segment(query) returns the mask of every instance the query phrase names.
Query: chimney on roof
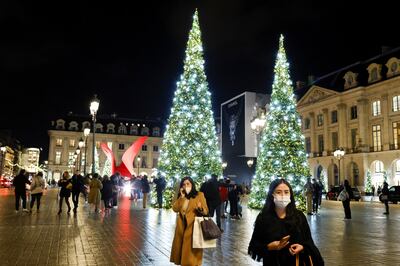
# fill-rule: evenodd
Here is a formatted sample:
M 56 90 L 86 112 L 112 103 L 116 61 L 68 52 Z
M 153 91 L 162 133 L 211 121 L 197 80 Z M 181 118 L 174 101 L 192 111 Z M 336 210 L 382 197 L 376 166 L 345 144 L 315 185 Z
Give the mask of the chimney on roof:
M 304 88 L 306 84 L 305 83 L 304 81 L 296 81 L 296 88 L 294 89 L 298 90 Z
M 308 75 L 308 85 L 310 85 L 314 82 L 315 78 L 315 76 L 313 75 Z
M 387 46 L 381 46 L 381 54 L 383 54 L 390 51 L 391 49 L 391 47 Z

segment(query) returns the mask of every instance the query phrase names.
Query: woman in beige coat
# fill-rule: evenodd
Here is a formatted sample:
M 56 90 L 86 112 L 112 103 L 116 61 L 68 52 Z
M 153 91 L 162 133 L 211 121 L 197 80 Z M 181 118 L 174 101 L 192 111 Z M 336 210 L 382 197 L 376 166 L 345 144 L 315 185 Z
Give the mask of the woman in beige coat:
M 99 210 L 99 205 L 101 201 L 101 189 L 104 187 L 99 179 L 99 175 L 96 173 L 95 173 L 90 183 L 90 191 L 88 197 L 88 202 L 94 205 L 95 207 L 95 212 L 98 212 Z
M 205 198 L 203 193 L 196 190 L 194 182 L 190 177 L 184 177 L 180 184 L 180 193 L 177 200 L 173 203 L 173 210 L 178 213 L 177 217 L 175 233 L 172 246 L 170 261 L 177 265 L 188 266 L 196 266 L 202 264 L 203 249 L 196 249 L 192 248 L 192 240 L 194 221 L 196 216 L 207 215 L 208 213 L 208 209 Z

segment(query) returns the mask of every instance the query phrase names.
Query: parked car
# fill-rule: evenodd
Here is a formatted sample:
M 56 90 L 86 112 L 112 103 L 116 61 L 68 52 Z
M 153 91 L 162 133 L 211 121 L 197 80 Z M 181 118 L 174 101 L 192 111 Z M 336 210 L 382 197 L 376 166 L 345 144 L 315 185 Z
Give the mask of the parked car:
M 393 203 L 396 204 L 400 201 L 400 186 L 391 186 L 389 189 L 388 201 Z M 379 195 L 379 199 L 382 203 L 383 202 L 382 198 L 382 194 Z
M 337 198 L 341 190 L 341 187 L 339 186 L 333 186 L 330 191 L 326 194 L 326 199 L 329 200 L 337 200 Z M 358 189 L 357 187 L 352 187 L 353 195 L 353 200 L 359 201 L 361 198 L 361 193 Z
M 0 187 L 10 188 L 12 185 L 11 179 L 10 181 L 8 178 L 4 177 L 0 177 Z

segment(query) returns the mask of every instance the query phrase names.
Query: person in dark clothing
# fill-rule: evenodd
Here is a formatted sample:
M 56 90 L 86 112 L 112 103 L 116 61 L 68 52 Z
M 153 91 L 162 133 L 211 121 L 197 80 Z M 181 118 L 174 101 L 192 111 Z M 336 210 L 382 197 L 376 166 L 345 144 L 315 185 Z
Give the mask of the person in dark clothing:
M 62 204 L 64 198 L 68 209 L 68 214 L 70 213 L 71 207 L 69 202 L 69 198 L 71 194 L 72 185 L 71 182 L 69 175 L 69 174 L 66 170 L 63 174 L 62 179 L 59 180 L 58 185 L 60 187 L 61 187 L 59 195 L 60 196 L 59 203 L 59 208 L 58 215 L 61 214 L 62 210 Z
M 156 190 L 157 198 L 158 208 L 161 209 L 162 209 L 163 198 L 162 197 L 163 192 L 166 186 L 166 183 L 165 178 L 160 175 L 160 176 L 154 179 L 154 181 L 153 181 L 156 186 L 155 188 Z
M 115 172 L 110 178 L 113 184 L 112 193 L 112 204 L 113 208 L 118 208 L 118 198 L 119 188 L 121 180 L 121 177 L 119 172 Z
M 353 192 L 349 184 L 349 181 L 346 179 L 344 182 L 344 188 L 342 189 L 345 189 L 349 196 L 346 200 L 342 201 L 342 202 L 344 209 L 345 215 L 345 219 L 351 219 L 351 215 L 350 202 L 353 197 Z
M 200 191 L 204 193 L 209 211 L 209 216 L 212 217 L 214 216 L 214 211 L 216 212 L 216 216 L 217 226 L 221 229 L 219 230 L 223 231 L 221 227 L 221 200 L 219 192 L 219 183 L 217 179 L 218 176 L 216 174 L 212 174 L 211 179 L 203 183 L 200 189 Z
M 383 184 L 382 194 L 384 198 L 385 197 L 386 199 L 382 201 L 384 202 L 386 211 L 382 214 L 388 215 L 389 213 L 389 208 L 388 201 L 389 191 L 388 184 L 389 183 L 385 182 Z
M 248 249 L 248 254 L 254 259 L 258 261 L 262 260 L 264 265 L 274 266 L 281 265 L 311 265 L 311 261 L 313 266 L 324 266 L 324 261 L 318 249 L 314 244 L 306 217 L 301 211 L 296 209 L 295 201 L 293 191 L 289 183 L 284 179 L 276 179 L 270 185 L 265 205 L 257 217 L 251 240 Z M 299 264 L 296 264 L 296 258 L 299 258 Z
M 77 211 L 78 206 L 79 202 L 79 195 L 81 191 L 84 191 L 84 184 L 83 177 L 84 176 L 80 175 L 79 171 L 75 171 L 77 172 L 72 176 L 71 180 L 72 186 L 72 200 L 74 205 L 74 209 L 73 210 L 75 214 Z
M 234 184 L 232 189 L 229 191 L 228 196 L 230 208 L 230 217 L 234 219 L 241 219 L 239 218 L 238 205 L 239 193 L 238 186 L 235 184 Z
M 18 175 L 14 178 L 13 183 L 13 185 L 15 189 L 15 208 L 17 213 L 19 210 L 20 203 L 20 199 L 22 199 L 22 207 L 24 212 L 29 212 L 26 207 L 26 184 L 31 184 L 31 183 L 28 178 L 24 169 L 21 169 Z
M 143 194 L 143 209 L 146 209 L 147 203 L 148 194 L 150 191 L 150 186 L 149 184 L 147 175 L 144 175 L 141 181 L 141 190 Z
M 108 212 L 110 208 L 112 208 L 113 187 L 113 183 L 110 178 L 106 174 L 103 178 L 102 184 L 103 186 L 101 190 L 101 197 L 104 202 L 105 210 L 105 212 Z
M 316 214 L 318 213 L 319 200 L 320 194 L 319 194 L 321 190 L 320 191 L 320 187 L 318 183 L 314 178 L 313 181 L 313 185 L 312 183 L 313 188 L 312 201 L 312 205 L 313 213 Z

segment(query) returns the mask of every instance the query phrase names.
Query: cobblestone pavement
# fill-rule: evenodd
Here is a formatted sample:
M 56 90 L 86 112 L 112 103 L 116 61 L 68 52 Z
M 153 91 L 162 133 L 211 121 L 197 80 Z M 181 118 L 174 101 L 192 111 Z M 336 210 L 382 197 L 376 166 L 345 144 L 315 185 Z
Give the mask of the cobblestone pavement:
M 8 189 L 0 189 L 0 265 L 170 265 L 169 257 L 175 225 L 175 215 L 172 211 L 141 208 L 141 202 L 135 204 L 127 198 L 121 198 L 118 210 L 114 209 L 108 214 L 89 212 L 89 206 L 85 205 L 82 198 L 77 215 L 67 215 L 66 210 L 58 217 L 57 213 L 57 189 L 49 189 L 42 199 L 41 213 L 15 213 L 13 191 Z M 384 208 L 383 204 L 372 202 L 351 202 L 353 220 L 343 220 L 344 212 L 340 202 L 330 201 L 323 201 L 323 207 L 319 215 L 307 216 L 313 237 L 327 265 L 400 265 L 400 205 L 390 205 L 390 216 L 383 215 Z M 262 265 L 253 261 L 246 255 L 248 243 L 252 233 L 254 221 L 258 212 L 243 207 L 243 220 L 223 219 L 222 225 L 225 230 L 215 249 L 205 249 L 203 265 Z

